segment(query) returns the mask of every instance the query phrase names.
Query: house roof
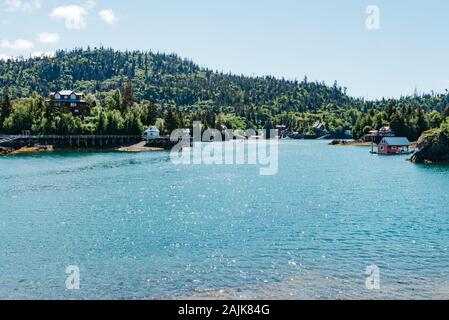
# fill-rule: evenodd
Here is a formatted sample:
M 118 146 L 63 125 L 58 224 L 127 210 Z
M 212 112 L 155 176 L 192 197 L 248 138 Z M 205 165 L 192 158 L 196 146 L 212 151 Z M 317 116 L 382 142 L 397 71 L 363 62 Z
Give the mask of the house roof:
M 381 141 L 391 146 L 410 146 L 411 144 L 409 140 L 407 138 L 403 137 L 386 137 Z
M 152 126 L 146 130 L 144 131 L 147 132 L 157 132 L 155 131 L 159 132 L 159 130 L 156 126 Z
M 58 93 L 63 96 L 68 96 L 72 94 L 73 93 L 75 93 L 77 95 L 83 95 L 83 93 L 81 92 L 76 92 L 72 90 L 60 90 L 62 91 L 52 92 L 51 95 L 56 95 L 54 94 Z

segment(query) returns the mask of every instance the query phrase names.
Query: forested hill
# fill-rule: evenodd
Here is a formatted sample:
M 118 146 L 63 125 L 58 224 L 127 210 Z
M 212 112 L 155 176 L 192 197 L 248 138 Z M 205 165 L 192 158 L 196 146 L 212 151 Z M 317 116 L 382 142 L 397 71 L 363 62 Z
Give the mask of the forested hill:
M 100 98 L 110 91 L 122 87 L 130 80 L 133 84 L 136 101 L 147 100 L 157 103 L 172 103 L 178 106 L 188 106 L 200 101 L 213 101 L 218 107 L 233 106 L 264 105 L 278 107 L 286 111 L 298 111 L 315 110 L 328 103 L 334 103 L 340 106 L 354 104 L 355 100 L 348 97 L 344 89 L 337 86 L 329 87 L 322 84 L 305 80 L 300 82 L 283 80 L 272 77 L 247 77 L 221 73 L 200 67 L 191 61 L 182 59 L 175 55 L 159 54 L 148 52 L 123 52 L 103 49 L 88 50 L 58 51 L 55 58 L 30 59 L 21 61 L 0 62 L 0 89 L 7 86 L 12 97 L 29 97 L 34 91 L 46 97 L 50 91 L 65 89 L 74 89 L 96 94 Z
M 349 129 L 357 139 L 371 130 L 388 125 L 399 135 L 414 140 L 423 132 L 449 122 L 449 94 L 430 94 L 375 101 L 368 101 L 348 96 L 345 89 L 335 83 L 331 86 L 306 80 L 292 81 L 270 77 L 251 77 L 226 74 L 200 67 L 191 61 L 182 59 L 175 55 L 136 51 L 128 52 L 100 48 L 87 50 L 57 51 L 55 58 L 20 59 L 0 62 L 0 132 L 15 133 L 25 130 L 42 133 L 70 134 L 75 133 L 138 133 L 148 126 L 156 123 L 166 134 L 173 128 L 186 126 L 195 121 L 201 121 L 206 127 L 238 129 L 271 127 L 276 124 L 287 126 L 290 130 L 308 135 L 315 135 L 314 123 L 318 121 L 324 124 L 333 137 L 344 137 Z M 92 108 L 90 116 L 80 119 L 59 110 L 48 110 L 42 97 L 47 97 L 50 92 L 68 89 L 85 92 Z

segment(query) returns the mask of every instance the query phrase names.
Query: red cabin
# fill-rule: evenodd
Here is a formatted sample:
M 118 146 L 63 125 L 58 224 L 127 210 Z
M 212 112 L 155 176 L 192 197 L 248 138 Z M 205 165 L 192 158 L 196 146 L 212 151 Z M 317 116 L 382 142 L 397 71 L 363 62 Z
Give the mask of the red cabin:
M 381 141 L 378 146 L 378 154 L 390 155 L 394 155 L 403 153 L 408 152 L 411 145 L 410 141 L 407 138 L 403 137 L 386 137 L 381 140 Z

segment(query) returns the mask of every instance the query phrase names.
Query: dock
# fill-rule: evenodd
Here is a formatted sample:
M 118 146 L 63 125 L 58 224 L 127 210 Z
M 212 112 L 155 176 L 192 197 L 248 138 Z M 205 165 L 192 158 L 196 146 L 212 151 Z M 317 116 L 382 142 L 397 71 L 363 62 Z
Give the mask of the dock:
M 179 141 L 173 141 L 168 137 L 160 137 L 155 139 L 145 140 L 141 135 L 31 135 L 24 134 L 20 135 L 0 135 L 0 146 L 18 149 L 18 148 L 34 146 L 51 146 L 67 148 L 94 148 L 123 147 L 131 147 L 138 144 L 137 148 L 149 148 L 169 150 L 179 143 Z M 190 137 L 190 145 L 192 144 L 192 140 Z
M 92 148 L 99 147 L 99 148 L 111 146 L 119 146 L 132 143 L 136 143 L 142 140 L 141 135 L 17 135 L 11 136 L 4 135 L 0 137 L 0 146 L 20 148 L 21 147 L 37 145 L 49 145 L 65 147 Z

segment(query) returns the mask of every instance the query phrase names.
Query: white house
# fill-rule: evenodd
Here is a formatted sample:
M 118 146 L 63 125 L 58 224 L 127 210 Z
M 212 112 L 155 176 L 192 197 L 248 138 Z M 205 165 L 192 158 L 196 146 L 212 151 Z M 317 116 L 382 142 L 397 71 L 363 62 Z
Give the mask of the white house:
M 353 138 L 353 135 L 351 130 L 345 130 L 344 134 L 345 138 Z
M 158 128 L 154 126 L 153 126 L 149 128 L 144 132 L 144 137 L 149 140 L 151 140 L 158 139 L 160 136 L 160 132 Z

